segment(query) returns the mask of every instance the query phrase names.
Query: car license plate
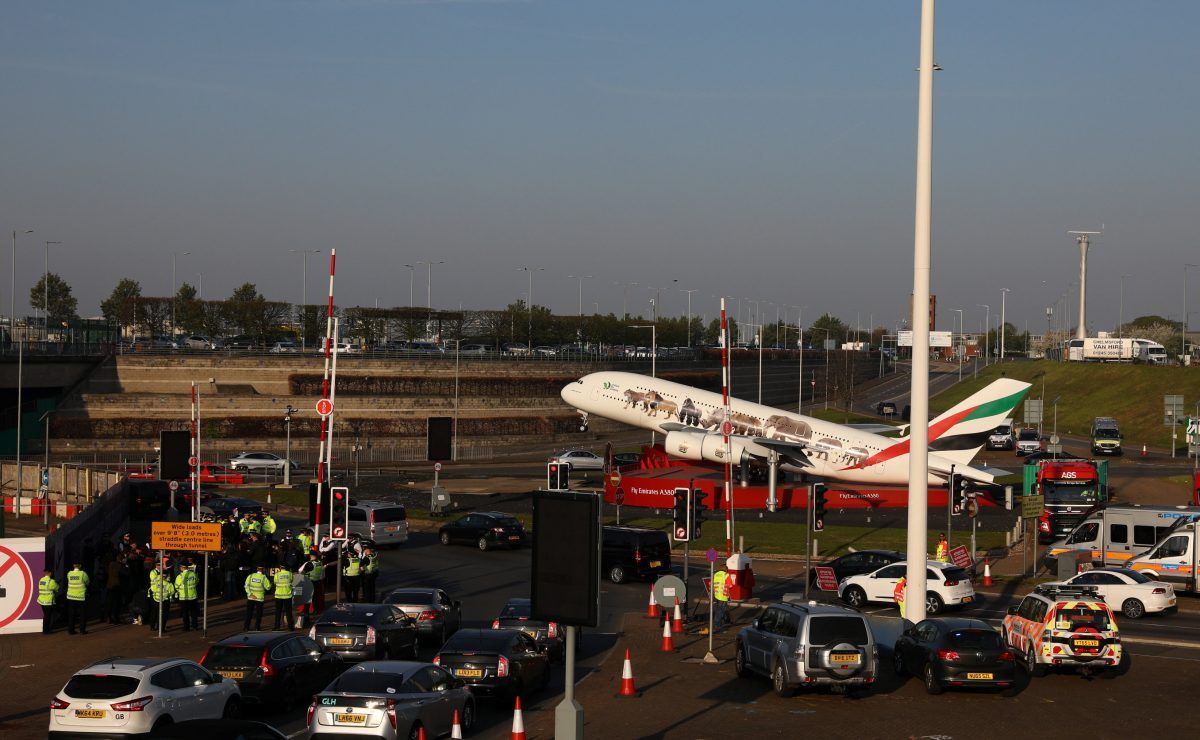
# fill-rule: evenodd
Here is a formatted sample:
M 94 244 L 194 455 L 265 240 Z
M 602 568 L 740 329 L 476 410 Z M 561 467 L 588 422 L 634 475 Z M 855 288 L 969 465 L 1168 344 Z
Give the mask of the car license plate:
M 859 663 L 861 658 L 860 654 L 854 653 L 831 653 L 831 659 L 836 662 L 845 663 Z
M 995 677 L 993 673 L 968 673 L 967 676 L 968 680 L 991 680 Z
M 655 560 L 654 561 L 650 561 L 650 567 L 653 568 L 657 568 L 661 567 L 663 561 Z
M 1074 646 L 1078 648 L 1099 648 L 1099 641 L 1094 639 L 1077 639 L 1073 641 Z
M 962 598 L 962 602 L 963 604 L 967 604 L 973 602 L 973 596 L 966 596 Z
M 104 719 L 106 716 L 106 710 L 86 709 L 77 709 L 75 712 L 75 717 L 83 719 Z
M 511 541 L 515 541 L 520 539 L 520 535 L 509 535 L 508 538 Z
M 457 669 L 454 675 L 461 677 L 482 677 L 484 672 L 480 669 Z
M 334 718 L 335 724 L 349 724 L 356 725 L 365 724 L 367 715 L 343 713 L 337 713 Z
M 332 645 L 353 645 L 353 638 L 329 638 L 328 643 Z
M 385 533 L 386 532 L 396 532 L 400 529 L 399 528 L 398 526 L 388 526 L 384 528 Z
M 215 671 L 220 675 L 226 678 L 233 679 L 243 679 L 247 673 L 244 671 Z

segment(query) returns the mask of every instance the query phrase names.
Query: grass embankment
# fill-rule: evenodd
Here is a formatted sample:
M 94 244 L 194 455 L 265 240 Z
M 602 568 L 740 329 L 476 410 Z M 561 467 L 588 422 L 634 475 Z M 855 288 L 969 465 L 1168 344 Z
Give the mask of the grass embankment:
M 807 413 L 814 418 L 840 424 L 884 424 L 891 423 L 885 418 L 860 414 L 836 408 L 812 410 Z M 901 424 L 897 416 L 896 425 Z
M 1041 398 L 1045 400 L 1043 429 L 1047 434 L 1054 428 L 1054 407 L 1051 403 L 1057 396 L 1057 429 L 1060 434 L 1089 436 L 1094 416 L 1113 416 L 1122 427 L 1126 449 L 1139 449 L 1144 444 L 1157 447 L 1170 447 L 1171 429 L 1163 425 L 1163 396 L 1170 394 L 1183 395 L 1187 405 L 1185 413 L 1194 413 L 1194 402 L 1200 395 L 1200 371 L 1193 367 L 1170 367 L 1109 363 L 1064 363 L 1042 360 L 1014 362 L 982 368 L 977 379 L 965 380 L 931 399 L 931 411 L 941 413 L 1002 375 L 1034 384 L 1026 398 Z M 1184 447 L 1184 427 L 1179 427 L 1175 443 Z M 1022 405 L 1013 411 L 1018 425 L 1024 415 Z

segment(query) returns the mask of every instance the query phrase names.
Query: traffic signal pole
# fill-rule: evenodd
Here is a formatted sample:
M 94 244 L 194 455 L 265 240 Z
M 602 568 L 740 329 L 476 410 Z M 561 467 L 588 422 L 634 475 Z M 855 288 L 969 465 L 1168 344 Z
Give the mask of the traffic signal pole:
M 810 484 L 808 488 L 808 504 L 806 508 L 806 574 L 804 588 L 805 598 L 808 599 L 810 594 L 812 567 L 812 524 L 814 515 L 815 503 L 814 490 L 815 492 L 815 484 Z

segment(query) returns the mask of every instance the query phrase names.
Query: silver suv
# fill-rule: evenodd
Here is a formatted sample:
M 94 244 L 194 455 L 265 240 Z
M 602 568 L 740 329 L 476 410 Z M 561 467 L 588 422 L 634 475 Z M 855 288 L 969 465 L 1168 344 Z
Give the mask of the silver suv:
M 738 633 L 734 668 L 740 677 L 749 677 L 758 674 L 770 677 L 776 694 L 782 697 L 790 696 L 796 687 L 828 686 L 839 692 L 847 693 L 873 683 L 878 675 L 878 649 L 866 617 L 857 611 L 837 605 L 822 604 L 786 595 L 783 603 L 771 605 L 747 627 Z

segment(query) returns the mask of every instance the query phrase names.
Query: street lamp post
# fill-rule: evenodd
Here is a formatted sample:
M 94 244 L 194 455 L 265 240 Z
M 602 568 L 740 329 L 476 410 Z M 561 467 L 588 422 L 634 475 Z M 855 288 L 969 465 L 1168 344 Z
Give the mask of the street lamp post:
M 798 413 L 803 413 L 803 374 L 804 348 L 802 318 L 803 307 L 796 307 L 798 311 L 797 321 L 798 339 L 799 363 L 798 374 L 799 389 L 798 400 Z
M 403 267 L 410 269 L 410 285 L 409 300 L 407 305 L 411 308 L 413 304 L 414 294 L 415 265 L 411 264 L 404 264 Z
M 1123 339 L 1123 328 L 1124 324 L 1123 317 L 1124 291 L 1125 279 L 1131 275 L 1120 275 L 1120 289 L 1119 312 L 1118 336 Z
M 954 309 L 954 311 L 958 313 L 960 326 L 959 331 L 958 356 L 958 380 L 961 381 L 962 377 L 962 365 L 963 355 L 965 351 L 965 341 L 963 325 L 963 309 Z
M 172 252 L 172 277 L 171 300 L 171 335 L 173 339 L 177 331 L 176 318 L 176 271 L 177 257 L 190 255 L 190 251 Z
M 990 306 L 985 304 L 975 304 L 979 307 L 985 307 L 984 341 L 985 367 L 989 364 L 989 358 L 991 349 L 990 344 Z
M 49 342 L 49 309 L 48 286 L 48 265 L 49 247 L 52 245 L 63 245 L 62 241 L 45 241 L 45 255 L 43 285 L 43 315 L 44 323 L 45 341 Z
M 307 306 L 306 291 L 307 280 L 306 275 L 306 262 L 308 254 L 317 254 L 321 252 L 321 249 L 302 250 L 290 249 L 290 253 L 301 253 L 302 257 L 302 300 L 299 320 L 302 345 L 302 350 L 306 350 L 306 333 L 304 325 L 304 312 Z
M 692 294 L 699 289 L 680 289 L 681 292 L 685 292 L 688 296 L 687 321 L 686 329 L 687 333 L 687 347 L 691 348 L 691 331 L 692 309 Z
M 656 378 L 656 361 L 657 355 L 656 332 L 656 324 L 648 325 L 633 325 L 628 328 L 635 329 L 650 329 L 652 332 L 651 358 L 652 362 L 652 378 Z M 651 446 L 655 445 L 656 435 L 652 430 L 651 441 Z
M 431 280 L 432 266 L 436 264 L 445 264 L 445 261 L 419 261 L 415 264 L 423 264 L 427 266 L 427 309 L 431 309 L 432 306 L 431 301 Z
M 1006 296 L 1010 289 L 1002 288 L 1001 293 L 1002 298 L 1000 324 L 1000 358 L 1002 362 L 1005 357 L 1005 344 L 1006 322 Z
M 18 233 L 25 234 L 30 234 L 34 233 L 34 229 L 12 230 L 12 241 L 13 245 L 12 254 L 12 262 L 10 279 L 11 283 L 10 308 L 10 340 L 15 340 L 16 324 L 15 306 L 16 300 L 16 293 L 15 289 L 16 283 L 17 255 L 17 239 Z
M 1188 316 L 1187 283 L 1188 277 L 1187 273 L 1189 267 L 1200 267 L 1200 265 L 1192 263 L 1185 263 L 1184 268 L 1183 308 L 1183 315 L 1181 341 L 1181 356 L 1180 363 L 1183 364 L 1184 358 L 1187 354 L 1187 338 Z
M 528 274 L 528 292 L 527 321 L 528 341 L 527 350 L 529 354 L 532 354 L 533 345 L 532 344 L 532 311 L 533 307 L 532 290 L 532 276 L 535 271 L 544 271 L 545 268 L 537 267 L 526 266 L 517 268 L 518 271 L 526 271 Z
M 285 453 L 286 463 L 284 466 L 284 477 L 283 486 L 290 486 L 290 474 L 291 466 L 290 447 L 291 427 L 292 415 L 298 411 L 289 403 L 285 410 L 285 418 L 286 440 Z

